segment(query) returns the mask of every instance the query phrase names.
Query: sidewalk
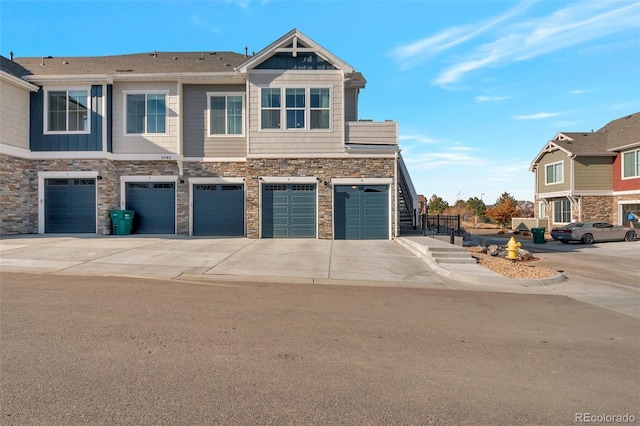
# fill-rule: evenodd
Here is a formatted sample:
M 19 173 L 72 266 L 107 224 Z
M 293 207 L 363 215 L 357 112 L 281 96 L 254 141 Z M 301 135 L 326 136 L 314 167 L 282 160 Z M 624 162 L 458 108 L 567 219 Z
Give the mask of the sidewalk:
M 510 293 L 561 295 L 635 317 L 640 319 L 640 294 L 637 290 L 590 279 L 568 280 L 562 273 L 547 279 L 531 280 L 510 279 L 477 264 L 448 264 L 438 262 L 428 253 L 435 248 L 452 247 L 449 243 L 426 237 L 402 237 L 395 240 L 361 240 L 271 239 L 223 238 L 219 239 L 170 235 L 154 236 L 102 236 L 94 234 L 69 235 L 42 235 L 3 236 L 0 240 L 0 271 L 5 272 L 42 274 L 119 276 L 170 279 L 202 283 L 213 282 L 272 282 L 306 284 L 369 286 L 486 291 Z

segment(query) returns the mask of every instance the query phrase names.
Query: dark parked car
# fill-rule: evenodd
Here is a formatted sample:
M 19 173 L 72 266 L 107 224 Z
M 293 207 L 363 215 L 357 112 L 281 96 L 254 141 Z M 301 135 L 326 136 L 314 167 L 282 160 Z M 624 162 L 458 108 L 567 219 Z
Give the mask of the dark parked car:
M 638 238 L 636 232 L 633 228 L 622 226 L 616 226 L 606 222 L 575 222 L 559 228 L 555 228 L 551 230 L 551 235 L 554 240 L 558 240 L 565 244 L 571 241 L 579 241 L 585 244 L 591 244 L 595 242 L 610 241 L 634 241 Z

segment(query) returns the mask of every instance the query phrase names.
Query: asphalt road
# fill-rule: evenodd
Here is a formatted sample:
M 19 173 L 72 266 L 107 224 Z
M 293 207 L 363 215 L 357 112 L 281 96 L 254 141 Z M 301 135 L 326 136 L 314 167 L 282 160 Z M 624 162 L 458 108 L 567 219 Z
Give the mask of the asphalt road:
M 578 243 L 563 244 L 555 240 L 545 244 L 534 245 L 531 251 L 539 253 L 539 257 L 543 260 L 541 266 L 564 271 L 571 277 L 583 277 L 640 289 L 640 241 L 630 242 L 608 242 L 589 245 Z
M 576 413 L 630 414 L 640 419 L 640 321 L 561 296 L 550 296 L 435 290 L 283 284 L 209 284 L 124 278 L 15 274 L 1 273 L 0 309 L 1 329 L 0 363 L 2 383 L 0 398 L 1 424 L 297 424 L 573 424 Z

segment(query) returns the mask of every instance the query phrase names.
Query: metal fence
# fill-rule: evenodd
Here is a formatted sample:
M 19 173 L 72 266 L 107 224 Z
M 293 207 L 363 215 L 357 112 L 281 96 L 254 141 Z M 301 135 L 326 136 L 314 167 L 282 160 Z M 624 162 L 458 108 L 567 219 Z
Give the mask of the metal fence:
M 421 227 L 425 235 L 450 235 L 452 234 L 460 236 L 461 234 L 461 219 L 460 215 L 431 215 L 423 214 L 421 217 Z

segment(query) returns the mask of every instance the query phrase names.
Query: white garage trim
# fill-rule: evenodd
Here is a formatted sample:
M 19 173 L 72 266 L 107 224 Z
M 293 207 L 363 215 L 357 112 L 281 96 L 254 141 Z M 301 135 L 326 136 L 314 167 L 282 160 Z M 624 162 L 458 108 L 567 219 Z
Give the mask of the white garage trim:
M 97 212 L 98 184 L 97 178 L 100 173 L 97 171 L 55 171 L 50 172 L 38 172 L 38 234 L 45 234 L 45 179 L 96 179 L 96 212 Z M 97 232 L 97 213 L 96 215 L 96 234 Z

